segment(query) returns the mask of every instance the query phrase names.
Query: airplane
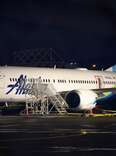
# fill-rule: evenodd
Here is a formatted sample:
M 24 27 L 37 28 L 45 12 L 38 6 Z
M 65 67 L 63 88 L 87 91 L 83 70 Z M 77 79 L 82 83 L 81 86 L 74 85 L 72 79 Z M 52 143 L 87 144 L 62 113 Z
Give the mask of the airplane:
M 57 92 L 61 94 L 66 101 L 69 107 L 69 109 L 82 110 L 91 110 L 96 107 L 97 101 L 105 99 L 111 98 L 115 93 L 116 91 L 116 65 L 114 65 L 114 66 L 104 71 L 100 71 L 90 70 L 84 68 L 70 69 L 51 68 L 35 67 L 27 67 L 5 66 L 1 66 L 0 69 L 0 102 L 24 102 L 25 100 L 25 94 L 29 96 L 31 89 L 32 82 L 37 82 L 35 81 L 41 80 L 42 85 L 43 84 L 52 84 L 56 91 Z

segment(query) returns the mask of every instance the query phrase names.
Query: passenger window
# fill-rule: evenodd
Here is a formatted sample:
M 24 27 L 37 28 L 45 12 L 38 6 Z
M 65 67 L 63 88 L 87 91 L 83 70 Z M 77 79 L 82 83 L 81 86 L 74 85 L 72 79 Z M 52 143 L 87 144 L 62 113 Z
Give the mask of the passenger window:
M 43 79 L 43 82 L 45 82 L 45 79 Z

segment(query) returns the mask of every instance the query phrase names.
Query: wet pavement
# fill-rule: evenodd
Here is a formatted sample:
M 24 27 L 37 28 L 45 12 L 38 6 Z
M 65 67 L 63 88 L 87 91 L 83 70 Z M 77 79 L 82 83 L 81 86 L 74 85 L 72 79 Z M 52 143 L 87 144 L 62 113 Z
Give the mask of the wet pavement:
M 45 117 L 39 116 L 35 117 L 27 116 L 29 117 L 23 116 L 17 116 L 12 117 L 2 116 L 0 118 L 0 156 L 22 156 L 55 155 L 55 156 L 60 155 L 75 155 L 84 156 L 84 155 L 88 156 L 95 155 L 93 156 L 104 155 L 116 155 L 116 117 L 89 117 L 87 118 L 74 116 L 60 117 L 51 116 Z

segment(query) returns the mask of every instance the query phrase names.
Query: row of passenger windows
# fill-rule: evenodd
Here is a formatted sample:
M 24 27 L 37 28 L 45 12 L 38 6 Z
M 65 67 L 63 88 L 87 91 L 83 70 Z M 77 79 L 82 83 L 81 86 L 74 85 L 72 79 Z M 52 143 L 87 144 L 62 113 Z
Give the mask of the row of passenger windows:
M 116 82 L 112 81 L 103 81 L 104 84 L 116 84 Z
M 38 80 L 40 79 L 31 78 L 27 78 L 29 79 L 25 79 L 25 81 L 30 82 L 39 82 L 41 80 L 42 83 L 43 82 L 50 82 L 50 79 L 42 79 Z M 11 83 L 12 82 L 17 81 L 19 80 L 16 78 L 10 78 Z
M 98 83 L 97 79 L 96 81 L 92 80 L 58 80 L 52 79 L 53 84 L 54 83 L 56 82 L 61 83 L 67 83 L 65 82 L 72 83 L 76 83 L 89 84 L 97 84 Z M 38 82 L 39 80 L 39 79 L 31 78 L 30 79 L 26 79 L 26 81 L 31 82 Z M 50 79 L 41 79 L 40 78 L 41 82 L 47 83 L 50 83 L 52 81 Z M 116 82 L 112 81 L 103 81 L 104 84 L 116 84 Z M 10 81 L 15 82 L 13 81 L 18 81 L 18 79 L 16 78 L 10 78 Z

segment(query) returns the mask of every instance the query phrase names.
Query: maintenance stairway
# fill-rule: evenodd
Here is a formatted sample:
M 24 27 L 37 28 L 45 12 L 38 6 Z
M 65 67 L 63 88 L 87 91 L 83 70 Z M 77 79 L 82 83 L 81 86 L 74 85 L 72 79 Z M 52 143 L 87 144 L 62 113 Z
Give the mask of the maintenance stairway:
M 67 113 L 68 105 L 61 95 L 57 92 L 52 84 L 43 84 L 40 82 L 38 83 L 33 83 L 32 86 L 31 91 L 32 89 L 32 93 L 29 97 L 29 95 L 25 95 L 26 99 L 26 111 L 28 115 L 28 109 L 32 109 L 32 113 L 35 114 L 39 114 L 37 113 L 44 114 L 49 114 L 53 109 L 54 107 L 60 115 L 61 114 Z M 48 107 L 49 108 L 50 103 L 52 103 L 52 106 L 49 111 Z M 39 106 L 39 110 L 38 108 Z
M 46 93 L 49 98 L 51 102 L 58 112 L 58 113 L 62 114 L 60 113 L 65 113 L 68 111 L 65 109 L 68 109 L 68 104 L 67 103 L 60 94 L 61 93 L 56 92 L 56 91 L 53 85 L 52 84 L 48 84 L 46 91 Z

